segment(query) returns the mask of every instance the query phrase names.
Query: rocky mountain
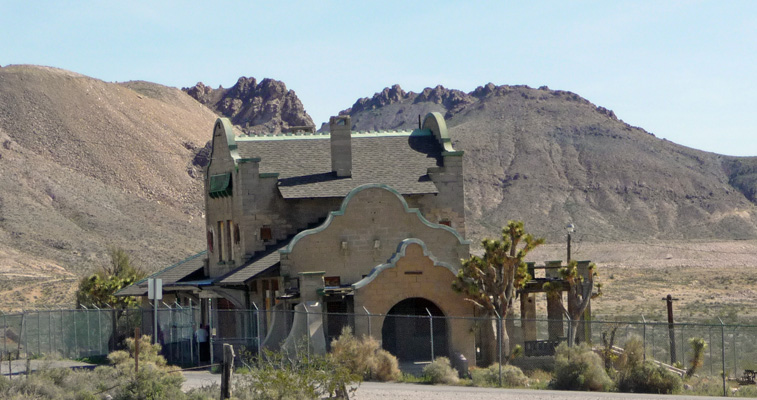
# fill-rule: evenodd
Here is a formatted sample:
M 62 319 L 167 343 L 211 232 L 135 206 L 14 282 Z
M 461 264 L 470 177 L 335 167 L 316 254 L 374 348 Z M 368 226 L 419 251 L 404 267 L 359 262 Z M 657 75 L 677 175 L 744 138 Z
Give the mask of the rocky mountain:
M 19 304 L 29 307 L 39 301 L 68 302 L 78 278 L 107 261 L 108 246 L 121 247 L 129 252 L 137 264 L 148 270 L 154 270 L 176 262 L 201 249 L 204 245 L 201 156 L 216 117 L 213 113 L 180 90 L 146 82 L 108 83 L 64 70 L 33 66 L 7 66 L 0 69 L 0 277 L 0 297 L 7 308 Z
M 208 141 L 217 113 L 231 118 L 243 132 L 278 132 L 313 124 L 296 95 L 279 81 L 242 78 L 230 89 L 211 89 L 201 84 L 181 90 L 146 82 L 109 83 L 67 71 L 39 66 L 7 66 L 0 69 L 0 300 L 8 307 L 69 302 L 77 279 L 106 261 L 109 246 L 123 247 L 147 271 L 165 267 L 203 248 L 202 170 L 210 153 Z M 649 239 L 740 239 L 757 237 L 757 157 L 728 157 L 687 148 L 655 137 L 618 119 L 613 113 L 570 92 L 488 84 L 468 93 L 439 86 L 415 94 L 395 86 L 358 101 L 343 113 L 350 114 L 356 130 L 411 129 L 418 125 L 418 116 L 434 110 L 444 113 L 456 147 L 465 151 L 469 237 L 475 241 L 495 234 L 508 219 L 523 219 L 530 231 L 556 242 L 564 239 L 563 225 L 572 221 L 587 241 L 633 241 Z
M 235 85 L 227 89 L 220 87 L 214 90 L 200 82 L 193 87 L 181 89 L 186 93 L 221 116 L 227 117 L 245 133 L 278 133 L 305 127 L 312 129 L 314 123 L 293 90 L 288 90 L 283 82 L 271 79 L 263 79 L 259 84 L 255 78 L 240 77 Z
M 419 117 L 433 110 L 444 114 L 456 148 L 465 151 L 466 198 L 470 233 L 473 239 L 495 235 L 508 219 L 522 219 L 533 232 L 555 241 L 564 237 L 563 227 L 571 221 L 589 241 L 617 241 L 653 239 L 740 239 L 757 237 L 757 157 L 728 157 L 680 146 L 619 120 L 612 111 L 595 105 L 571 92 L 523 86 L 496 86 L 490 83 L 467 93 L 438 86 L 418 93 L 404 91 L 397 85 L 358 101 L 341 113 L 351 115 L 355 130 L 412 129 L 418 126 Z

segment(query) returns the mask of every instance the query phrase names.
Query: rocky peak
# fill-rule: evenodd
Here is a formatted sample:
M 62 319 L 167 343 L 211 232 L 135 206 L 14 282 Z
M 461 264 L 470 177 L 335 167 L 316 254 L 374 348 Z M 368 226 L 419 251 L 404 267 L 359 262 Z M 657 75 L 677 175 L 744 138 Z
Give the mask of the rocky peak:
M 183 88 L 182 90 L 221 116 L 227 117 L 245 133 L 278 133 L 286 131 L 293 127 L 314 126 L 312 119 L 305 110 L 301 102 L 294 91 L 288 90 L 283 82 L 267 78 L 259 82 L 253 77 L 243 77 L 239 78 L 235 85 L 227 89 L 221 87 L 213 89 L 200 82 L 191 88 Z

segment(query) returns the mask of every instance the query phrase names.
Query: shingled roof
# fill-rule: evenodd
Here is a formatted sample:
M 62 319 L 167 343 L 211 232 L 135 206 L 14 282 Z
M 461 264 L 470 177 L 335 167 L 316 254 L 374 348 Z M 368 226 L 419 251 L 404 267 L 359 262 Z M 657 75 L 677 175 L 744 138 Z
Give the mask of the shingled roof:
M 144 296 L 147 292 L 147 280 L 150 278 L 158 278 L 163 280 L 163 286 L 169 286 L 174 284 L 191 275 L 205 266 L 205 256 L 208 250 L 204 250 L 177 263 L 153 274 L 131 285 L 116 292 L 115 296 Z
M 428 170 L 442 165 L 442 147 L 429 129 L 411 131 L 373 132 L 352 132 L 351 138 L 352 152 L 352 177 L 338 177 L 332 172 L 331 163 L 330 135 L 320 133 L 237 137 L 236 140 L 240 157 L 249 159 L 260 158 L 260 173 L 278 173 L 279 192 L 286 198 L 345 197 L 353 188 L 370 183 L 381 183 L 389 185 L 402 194 L 419 194 L 438 193 L 437 188 L 428 175 Z

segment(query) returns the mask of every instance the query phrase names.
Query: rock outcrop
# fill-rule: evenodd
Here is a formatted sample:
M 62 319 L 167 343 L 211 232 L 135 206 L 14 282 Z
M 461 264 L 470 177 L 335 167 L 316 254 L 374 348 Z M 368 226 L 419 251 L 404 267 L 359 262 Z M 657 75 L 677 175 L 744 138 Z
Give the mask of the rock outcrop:
M 181 89 L 189 95 L 221 116 L 228 117 L 243 133 L 276 133 L 285 132 L 294 128 L 313 127 L 314 123 L 294 91 L 288 90 L 283 82 L 271 79 L 264 79 L 258 83 L 256 79 L 251 77 L 240 77 L 235 85 L 227 89 L 221 87 L 213 89 L 199 81 L 194 87 Z

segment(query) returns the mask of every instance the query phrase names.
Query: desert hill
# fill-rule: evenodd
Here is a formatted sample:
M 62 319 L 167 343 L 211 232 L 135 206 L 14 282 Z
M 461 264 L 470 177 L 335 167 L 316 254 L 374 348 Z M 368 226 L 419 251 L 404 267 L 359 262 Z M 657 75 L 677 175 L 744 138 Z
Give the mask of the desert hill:
M 680 146 L 619 120 L 612 111 L 597 106 L 571 92 L 523 86 L 497 86 L 489 84 L 467 93 L 438 86 L 418 93 L 406 92 L 396 85 L 359 101 L 341 113 L 351 115 L 354 128 L 359 130 L 392 129 L 411 129 L 418 126 L 418 116 L 436 110 L 445 115 L 456 148 L 465 151 L 466 196 L 470 237 L 475 239 L 496 234 L 508 219 L 523 219 L 532 232 L 554 240 L 564 237 L 563 226 L 572 221 L 589 241 L 616 241 L 662 239 L 752 239 L 757 237 L 757 208 L 755 204 L 757 189 L 757 158 L 729 157 Z
M 192 163 L 196 154 L 207 143 L 216 115 L 179 90 L 145 82 L 109 83 L 59 69 L 33 66 L 8 66 L 0 69 L 0 275 L 0 294 L 4 294 L 6 303 L 23 302 L 30 306 L 36 299 L 60 300 L 70 294 L 77 277 L 87 273 L 106 260 L 108 246 L 122 247 L 130 253 L 138 265 L 151 270 L 169 265 L 201 249 L 204 244 L 201 169 Z
M 69 301 L 76 279 L 106 261 L 108 245 L 128 250 L 138 264 L 149 270 L 165 267 L 203 248 L 202 170 L 208 153 L 207 144 L 216 115 L 229 116 L 243 132 L 278 132 L 313 124 L 296 95 L 279 81 L 241 78 L 233 88 L 210 89 L 201 84 L 181 90 L 147 82 L 108 83 L 64 70 L 33 66 L 8 66 L 0 69 L 0 296 L 7 307 Z M 358 101 L 348 110 L 356 130 L 409 129 L 417 126 L 418 116 L 434 110 L 444 113 L 457 148 L 466 151 L 466 181 L 469 236 L 475 241 L 493 234 L 509 219 L 524 219 L 530 231 L 559 243 L 564 239 L 563 227 L 568 221 L 576 224 L 584 242 L 643 242 L 650 239 L 709 240 L 757 238 L 757 158 L 727 157 L 691 149 L 666 141 L 621 121 L 611 112 L 569 92 L 488 84 L 470 93 L 438 87 L 418 93 L 404 92 L 398 85 Z

